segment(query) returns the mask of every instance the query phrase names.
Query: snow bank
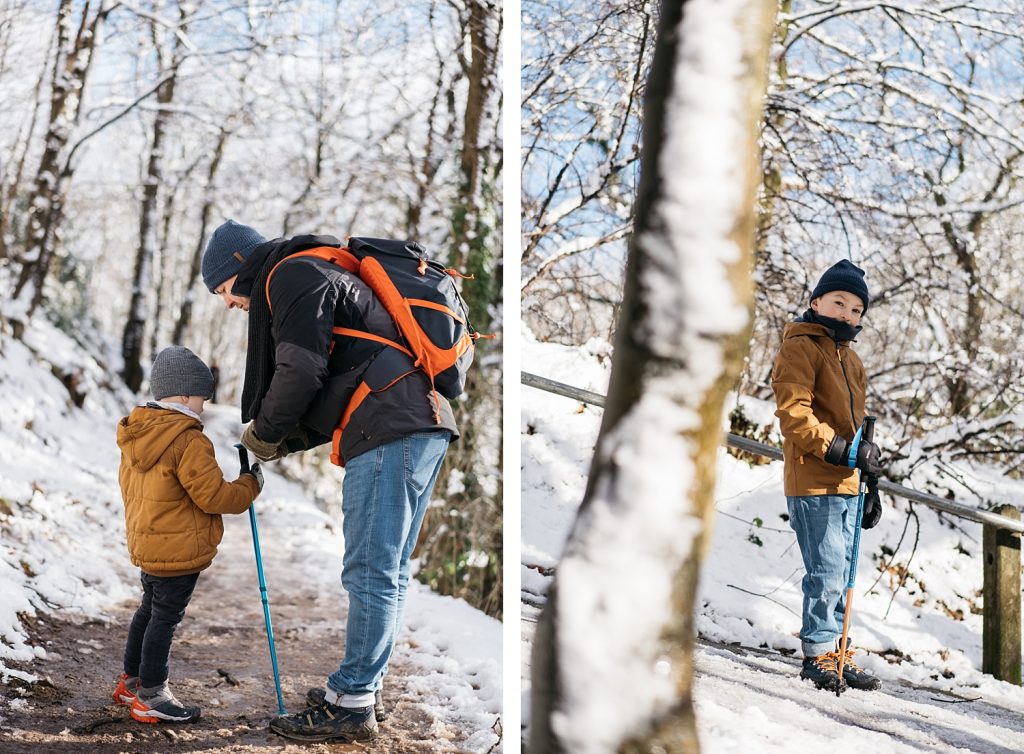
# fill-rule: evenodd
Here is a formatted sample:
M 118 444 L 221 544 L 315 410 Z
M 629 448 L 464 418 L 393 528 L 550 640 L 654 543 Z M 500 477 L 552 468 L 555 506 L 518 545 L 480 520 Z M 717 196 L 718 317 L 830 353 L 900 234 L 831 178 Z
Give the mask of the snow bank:
M 883 495 L 884 513 L 879 526 L 862 534 L 852 633 L 859 664 L 881 677 L 887 687 L 904 683 L 975 696 L 1015 709 L 1024 705 L 1024 690 L 981 674 L 981 526 Z M 701 577 L 696 625 L 700 636 L 710 641 L 768 648 L 788 654 L 799 653 L 802 565 L 799 550 L 786 518 L 781 462 L 753 466 L 720 450 L 713 538 Z M 522 390 L 522 598 L 525 605 L 541 605 L 583 494 L 601 415 L 600 409 L 525 386 Z M 698 678 L 698 726 L 707 751 L 739 751 L 735 741 L 758 742 L 758 751 L 791 751 L 805 740 L 828 744 L 839 731 L 803 732 L 795 740 L 779 734 L 778 715 L 752 714 L 752 704 L 770 704 L 777 711 L 775 695 L 792 696 L 800 686 L 794 667 L 783 668 L 791 677 L 773 677 L 782 690 L 766 688 L 740 701 L 713 695 L 723 684 Z M 604 394 L 609 367 L 605 349 L 595 342 L 582 351 L 538 342 L 524 338 L 523 370 Z M 1012 480 L 985 466 L 958 461 L 945 471 L 967 481 L 977 493 L 1020 504 L 1024 496 L 1024 482 Z M 772 404 L 742 397 L 745 413 L 760 425 L 774 424 Z M 528 710 L 530 621 L 537 611 L 527 609 L 523 633 L 524 712 Z M 921 487 L 929 476 L 922 466 L 913 482 Z M 909 751 L 922 749 L 895 747 L 885 751 Z M 727 400 L 727 410 L 736 404 L 736 397 Z M 737 739 L 740 728 L 750 734 Z

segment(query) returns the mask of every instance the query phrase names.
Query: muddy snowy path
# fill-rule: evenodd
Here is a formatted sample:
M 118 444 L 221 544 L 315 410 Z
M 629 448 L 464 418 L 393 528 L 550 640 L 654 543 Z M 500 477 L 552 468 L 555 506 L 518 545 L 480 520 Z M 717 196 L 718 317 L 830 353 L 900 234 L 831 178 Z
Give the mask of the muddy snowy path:
M 443 622 L 474 624 L 459 617 L 460 606 L 446 603 L 438 611 L 439 597 L 411 585 L 406 621 L 384 690 L 391 715 L 373 745 L 292 744 L 268 731 L 267 723 L 278 712 L 247 515 L 225 517 L 226 536 L 213 566 L 201 575 L 193 600 L 172 646 L 170 683 L 181 700 L 202 706 L 202 721 L 186 726 L 138 724 L 109 699 L 120 664 L 123 642 L 134 605 L 119 606 L 109 622 L 44 619 L 33 626 L 37 644 L 46 649 L 47 657 L 23 668 L 46 681 L 18 689 L 0 719 L 0 752 L 97 752 L 321 752 L 366 751 L 420 754 L 500 751 L 500 686 L 495 698 L 493 659 L 482 657 L 478 663 L 453 650 L 465 639 Z M 300 711 L 307 688 L 323 684 L 342 658 L 346 609 L 340 583 L 341 538 L 330 518 L 312 506 L 289 503 L 284 480 L 268 481 L 267 493 L 257 503 L 264 563 L 285 704 L 289 712 Z M 438 626 L 436 612 L 452 613 Z
M 1007 685 L 1007 696 L 997 696 L 968 686 L 953 692 L 885 680 L 880 692 L 847 691 L 837 698 L 833 693 L 815 690 L 809 683 L 798 681 L 799 661 L 776 652 L 703 642 L 698 647 L 695 697 L 702 740 L 709 752 L 774 751 L 814 751 L 826 746 L 834 751 L 859 749 L 877 754 L 909 754 L 913 752 L 991 754 L 1012 754 L 1024 752 L 1024 709 L 1018 691 Z

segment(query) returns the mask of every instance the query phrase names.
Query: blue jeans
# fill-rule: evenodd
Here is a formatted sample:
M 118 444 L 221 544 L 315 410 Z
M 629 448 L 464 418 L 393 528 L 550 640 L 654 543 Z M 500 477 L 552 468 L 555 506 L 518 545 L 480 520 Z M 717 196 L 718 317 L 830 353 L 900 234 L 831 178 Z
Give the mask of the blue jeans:
M 379 689 L 400 630 L 410 572 L 409 563 L 440 467 L 449 444 L 451 432 L 442 430 L 415 433 L 374 448 L 347 461 L 342 491 L 343 529 L 345 541 L 342 582 L 349 596 L 345 655 L 338 670 L 329 676 L 327 688 L 340 696 L 344 707 L 372 706 L 374 692 Z
M 845 594 L 850 568 L 858 502 L 858 495 L 821 495 L 817 496 L 787 496 L 791 527 L 796 533 L 805 568 L 805 575 L 802 581 L 803 599 L 802 625 L 800 635 L 804 657 L 813 657 L 835 650 L 836 640 L 841 636 L 845 602 Z

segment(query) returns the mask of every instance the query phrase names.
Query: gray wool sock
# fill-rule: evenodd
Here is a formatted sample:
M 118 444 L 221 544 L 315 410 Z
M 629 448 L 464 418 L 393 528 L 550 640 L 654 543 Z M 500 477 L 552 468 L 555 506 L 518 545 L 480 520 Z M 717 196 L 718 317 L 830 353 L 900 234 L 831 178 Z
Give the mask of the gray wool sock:
M 156 686 L 150 687 L 143 687 L 140 685 L 137 690 L 137 695 L 140 700 L 147 702 L 156 700 L 161 697 L 169 697 L 169 690 L 166 681 Z

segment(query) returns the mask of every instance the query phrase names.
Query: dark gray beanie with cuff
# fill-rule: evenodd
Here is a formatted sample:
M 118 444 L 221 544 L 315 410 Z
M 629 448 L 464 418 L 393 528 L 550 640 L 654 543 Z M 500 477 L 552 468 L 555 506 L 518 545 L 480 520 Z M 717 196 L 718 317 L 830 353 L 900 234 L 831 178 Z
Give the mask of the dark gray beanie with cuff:
M 214 394 L 214 380 L 211 370 L 200 358 L 187 348 L 180 346 L 171 346 L 161 351 L 157 356 L 152 366 L 150 377 L 150 386 L 153 397 L 158 401 L 170 396 L 199 396 L 208 399 Z
M 253 228 L 228 219 L 214 231 L 205 250 L 202 261 L 202 274 L 204 283 L 211 293 L 226 280 L 237 274 L 248 257 L 255 248 L 267 240 Z

